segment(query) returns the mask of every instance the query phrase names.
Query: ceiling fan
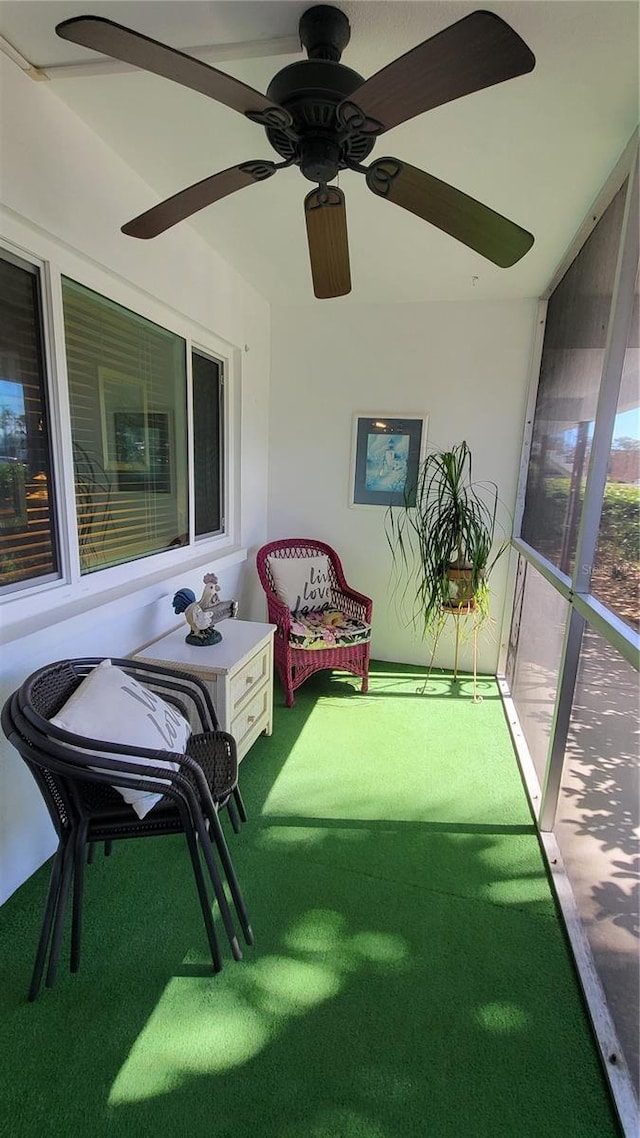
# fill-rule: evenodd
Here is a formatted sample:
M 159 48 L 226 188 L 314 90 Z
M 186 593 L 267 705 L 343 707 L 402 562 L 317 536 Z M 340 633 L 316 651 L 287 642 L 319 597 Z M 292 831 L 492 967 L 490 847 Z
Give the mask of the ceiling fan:
M 318 4 L 301 15 L 298 33 L 309 58 L 288 65 L 273 77 L 265 95 L 196 58 L 102 17 L 83 16 L 65 20 L 55 28 L 60 37 L 169 79 L 213 98 L 262 126 L 281 162 L 257 159 L 223 170 L 173 195 L 121 227 L 124 234 L 139 238 L 152 238 L 205 207 L 245 187 L 273 176 L 278 170 L 296 165 L 317 187 L 305 196 L 304 205 L 314 294 L 320 299 L 348 294 L 351 284 L 344 193 L 331 183 L 344 168 L 361 174 L 372 193 L 426 220 L 501 267 L 510 267 L 523 257 L 534 241 L 532 234 L 444 181 L 394 157 L 383 157 L 363 165 L 381 134 L 429 109 L 528 72 L 536 65 L 533 53 L 512 28 L 496 14 L 482 10 L 471 13 L 399 57 L 367 80 L 339 61 L 350 38 L 349 20 L 339 8 Z

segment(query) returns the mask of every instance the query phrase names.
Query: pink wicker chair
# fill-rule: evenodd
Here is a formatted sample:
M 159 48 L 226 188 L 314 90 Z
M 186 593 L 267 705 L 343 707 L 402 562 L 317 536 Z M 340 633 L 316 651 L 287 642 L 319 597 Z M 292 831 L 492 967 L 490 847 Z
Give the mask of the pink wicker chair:
M 265 544 L 257 553 L 256 562 L 259 578 L 267 598 L 268 620 L 277 626 L 274 641 L 275 664 L 285 693 L 286 705 L 290 708 L 294 703 L 294 690 L 316 671 L 336 668 L 344 670 L 362 678 L 361 692 L 367 692 L 370 648 L 370 628 L 372 616 L 372 600 L 350 588 L 346 581 L 339 557 L 330 546 L 318 540 L 307 538 L 287 538 Z M 334 614 L 341 613 L 356 629 L 359 642 L 345 645 L 331 645 L 325 648 L 316 646 L 323 641 L 319 635 L 312 646 L 300 647 L 300 627 L 296 616 L 278 594 L 272 566 L 280 559 L 298 559 L 325 556 L 328 561 L 328 572 L 331 601 L 329 607 Z M 332 631 L 330 627 L 328 631 L 319 630 L 322 635 L 331 637 Z

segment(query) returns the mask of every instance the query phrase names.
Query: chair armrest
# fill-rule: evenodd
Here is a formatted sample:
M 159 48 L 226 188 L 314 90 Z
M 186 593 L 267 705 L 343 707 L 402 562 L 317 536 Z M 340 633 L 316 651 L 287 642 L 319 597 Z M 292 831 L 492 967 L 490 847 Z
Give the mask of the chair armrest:
M 195 801 L 205 813 L 216 809 L 211 789 L 201 763 L 192 754 L 147 748 L 135 745 L 114 743 L 104 740 L 93 740 L 63 732 L 69 739 L 77 742 L 58 742 L 53 736 L 46 740 L 46 757 L 53 769 L 54 763 L 65 774 L 90 782 L 105 784 L 117 789 L 122 787 L 142 792 L 183 799 L 191 810 Z M 237 781 L 237 755 L 235 739 L 224 732 L 214 731 L 195 737 L 202 740 L 207 735 L 216 737 L 227 746 L 232 767 Z M 176 771 L 169 766 L 157 766 L 158 762 L 175 765 Z
M 272 593 L 267 595 L 268 605 L 268 614 L 270 622 L 275 623 L 277 627 L 276 635 L 281 634 L 286 640 L 291 629 L 292 615 L 287 605 L 278 598 L 275 594 Z
M 334 599 L 336 606 L 349 615 L 353 616 L 369 624 L 371 624 L 373 604 L 371 599 L 356 591 L 347 587 L 340 590 L 334 590 Z

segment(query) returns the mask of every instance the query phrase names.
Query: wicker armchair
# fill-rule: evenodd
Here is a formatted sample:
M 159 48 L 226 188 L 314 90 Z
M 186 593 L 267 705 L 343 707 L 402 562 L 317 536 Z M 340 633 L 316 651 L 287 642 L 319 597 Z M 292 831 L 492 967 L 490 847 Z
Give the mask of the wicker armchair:
M 235 960 L 243 958 L 218 865 L 219 859 L 246 942 L 254 943 L 246 908 L 217 813 L 225 805 L 237 829 L 237 811 L 244 822 L 246 814 L 237 784 L 237 759 L 234 739 L 219 730 L 210 694 L 199 679 L 157 666 L 116 659 L 110 661 L 147 690 L 178 709 L 196 729 L 190 733 L 183 753 L 118 744 L 73 734 L 50 722 L 101 660 L 95 658 L 60 661 L 34 672 L 4 704 L 1 719 L 2 730 L 28 766 L 42 794 L 58 838 L 29 995 L 31 1001 L 37 997 L 48 955 L 46 985 L 51 988 L 55 981 L 67 904 L 73 894 L 70 971 L 79 970 L 84 863 L 93 843 L 104 841 L 107 851 L 115 839 L 185 833 L 214 970 L 221 970 L 222 960 L 212 917 L 208 891 L 212 889 Z M 141 818 L 123 798 L 126 791 L 144 795 L 157 794 L 160 800 Z M 170 760 L 174 770 L 162 765 Z
M 368 691 L 368 677 L 372 612 L 372 600 L 347 585 L 338 553 L 325 542 L 309 538 L 288 538 L 268 543 L 258 551 L 256 559 L 257 572 L 267 598 L 268 620 L 276 625 L 274 644 L 275 665 L 283 687 L 287 707 L 293 706 L 295 690 L 311 675 L 319 670 L 342 669 L 362 678 L 361 692 Z M 303 587 L 287 591 L 281 583 L 285 568 L 288 581 L 292 581 L 291 562 L 299 563 L 292 569 L 308 579 Z M 316 566 L 320 566 L 319 588 L 305 590 Z

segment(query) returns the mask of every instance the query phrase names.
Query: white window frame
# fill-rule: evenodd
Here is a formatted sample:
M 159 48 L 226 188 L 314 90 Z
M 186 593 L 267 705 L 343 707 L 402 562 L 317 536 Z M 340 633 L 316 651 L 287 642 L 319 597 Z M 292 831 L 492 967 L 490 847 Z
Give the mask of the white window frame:
M 0 248 L 40 271 L 44 360 L 51 435 L 51 462 L 55 485 L 59 574 L 6 592 L 0 599 L 0 620 L 4 642 L 23 635 L 27 626 L 32 632 L 86 611 L 87 606 L 133 594 L 143 586 L 201 566 L 237 564 L 247 556 L 238 543 L 241 530 L 239 482 L 240 446 L 239 349 L 218 337 L 215 333 L 110 271 L 46 237 L 24 245 L 0 237 Z M 82 575 L 77 535 L 72 440 L 61 281 L 64 275 L 184 339 L 186 354 L 187 439 L 189 512 L 189 544 Z M 219 362 L 224 386 L 223 417 L 224 475 L 222 493 L 223 531 L 219 534 L 194 538 L 193 400 L 191 354 L 194 349 Z

